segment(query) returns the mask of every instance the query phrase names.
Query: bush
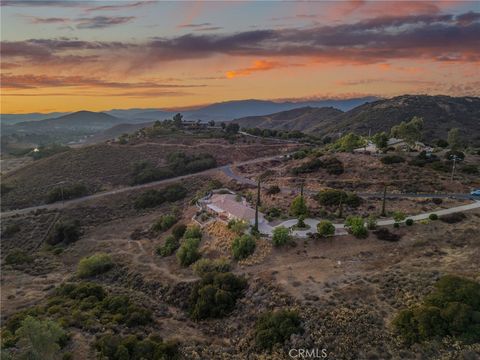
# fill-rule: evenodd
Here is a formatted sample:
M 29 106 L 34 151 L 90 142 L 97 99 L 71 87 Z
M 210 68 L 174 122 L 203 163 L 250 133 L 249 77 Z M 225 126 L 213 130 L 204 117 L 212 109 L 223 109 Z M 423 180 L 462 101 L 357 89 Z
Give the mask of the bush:
M 351 234 L 358 238 L 366 238 L 368 235 L 368 231 L 365 225 L 364 219 L 358 216 L 351 216 L 346 219 L 345 225 L 348 229 Z
M 25 263 L 29 263 L 33 261 L 33 257 L 30 255 L 19 249 L 15 249 L 8 253 L 8 254 L 5 258 L 5 263 L 8 265 L 20 265 Z
M 448 214 L 440 216 L 439 219 L 444 222 L 450 224 L 457 223 L 462 221 L 467 218 L 466 217 L 464 213 L 451 213 L 453 214 Z
M 186 239 L 192 238 L 196 238 L 201 239 L 202 237 L 202 235 L 200 227 L 195 225 L 193 226 L 188 227 L 184 233 L 183 237 Z
M 184 235 L 187 229 L 186 225 L 182 224 L 178 224 L 174 226 L 172 230 L 172 234 L 174 237 L 174 238 L 178 240 L 182 238 Z
M 439 198 L 432 198 L 432 202 L 437 205 L 439 205 L 443 203 L 443 199 Z
M 293 200 L 290 207 L 290 214 L 293 216 L 307 216 L 308 214 L 308 208 L 305 200 L 303 196 L 301 195 L 297 195 Z
M 133 164 L 132 175 L 132 185 L 143 184 L 164 179 L 175 176 L 174 172 L 168 169 L 159 169 L 155 167 L 155 165 L 148 161 L 141 161 Z
M 398 155 L 388 155 L 381 158 L 381 162 L 385 164 L 392 164 L 401 163 L 405 162 L 405 159 L 402 157 Z
M 437 171 L 448 172 L 452 169 L 451 168 L 447 163 L 438 161 L 439 162 L 433 162 L 431 166 L 433 170 Z
M 231 267 L 230 263 L 227 259 L 223 258 L 213 260 L 211 259 L 200 259 L 192 266 L 194 273 L 203 278 L 207 273 L 216 273 L 221 272 L 219 273 L 229 272 Z
M 134 203 L 134 208 L 141 209 L 159 206 L 160 205 L 167 201 L 172 202 L 183 199 L 187 195 L 187 190 L 182 186 L 178 184 L 174 184 L 168 186 L 161 190 L 148 190 L 144 192 L 139 196 L 137 198 Z
M 88 195 L 89 192 L 87 187 L 82 184 L 74 184 L 74 185 L 59 187 L 53 189 L 48 192 L 46 203 L 53 203 L 59 201 L 72 199 L 77 198 Z
M 350 207 L 355 208 L 361 204 L 362 200 L 359 196 L 353 193 L 348 193 L 341 190 L 329 189 L 320 191 L 317 195 L 316 198 L 320 205 L 327 206 L 337 206 L 341 203 Z
M 320 236 L 325 236 L 323 237 L 334 235 L 335 233 L 335 228 L 333 224 L 330 221 L 326 220 L 322 220 L 324 221 L 320 221 L 317 225 L 317 231 Z
M 367 219 L 366 225 L 368 230 L 375 230 L 377 227 L 377 219 L 374 215 L 370 215 Z
M 480 334 L 478 314 L 480 310 L 480 284 L 475 281 L 451 275 L 447 275 L 441 278 L 435 285 L 434 291 L 426 297 L 421 305 L 401 311 L 393 321 L 393 325 L 398 334 L 409 344 L 447 336 L 454 337 L 466 343 L 472 343 L 480 341 Z
M 276 185 L 273 185 L 269 187 L 266 192 L 269 195 L 274 195 L 280 193 L 281 191 L 280 187 Z
M 314 172 L 323 167 L 323 163 L 321 159 L 315 158 L 297 167 L 291 169 L 291 172 L 295 175 L 297 175 L 305 173 L 310 173 Z
M 246 221 L 239 219 L 231 219 L 228 223 L 227 227 L 234 232 L 239 235 L 243 234 L 247 230 L 249 225 L 248 224 Z
M 61 347 L 62 341 L 65 341 L 66 335 L 65 331 L 55 322 L 50 320 L 38 320 L 31 316 L 27 316 L 22 322 L 15 334 L 18 338 L 16 346 L 18 348 L 18 352 L 16 352 L 16 358 L 21 359 L 53 359 L 58 357 Z
M 255 340 L 257 347 L 263 350 L 271 350 L 275 344 L 282 344 L 294 334 L 299 334 L 303 333 L 303 329 L 301 325 L 301 319 L 296 311 L 281 310 L 274 312 L 269 312 L 262 315 L 257 321 L 255 327 Z
M 405 224 L 408 226 L 412 226 L 414 224 L 414 220 L 410 218 L 408 218 L 407 220 L 406 218 Z
M 391 232 L 386 228 L 379 228 L 373 232 L 377 238 L 377 239 L 386 241 L 395 242 L 400 240 L 400 235 Z
M 163 342 L 160 337 L 151 335 L 148 337 L 143 339 L 136 335 L 130 335 L 123 337 L 116 334 L 108 334 L 100 336 L 95 342 L 94 346 L 102 359 L 120 360 L 133 359 L 163 359 L 174 360 L 179 359 L 178 344 L 175 342 Z
M 75 220 L 63 220 L 56 223 L 53 229 L 52 234 L 46 239 L 47 243 L 51 245 L 55 245 L 60 243 L 69 244 L 74 242 L 78 240 L 81 235 L 81 231 L 79 222 Z
M 451 160 L 454 156 L 459 158 L 464 161 L 465 155 L 464 153 L 460 151 L 450 150 L 445 153 L 445 159 Z
M 395 211 L 393 215 L 393 220 L 394 218 L 395 223 L 399 223 L 403 221 L 406 217 L 405 213 L 404 213 L 400 211 Z
M 246 280 L 242 277 L 238 277 L 229 272 L 220 273 L 208 272 L 202 278 L 194 287 L 190 295 L 190 315 L 193 319 L 198 320 L 209 318 L 216 318 L 228 315 L 234 308 L 237 300 L 242 294 L 247 285 Z
M 474 174 L 478 174 L 479 172 L 478 166 L 473 164 L 467 164 L 469 165 L 465 165 L 460 168 L 460 171 L 464 173 L 474 175 Z
M 12 236 L 17 233 L 21 230 L 19 225 L 17 224 L 13 224 L 6 226 L 6 227 L 2 233 L 2 237 L 7 238 Z
M 160 217 L 155 223 L 152 227 L 151 230 L 154 232 L 162 232 L 167 230 L 174 225 L 177 221 L 176 215 L 168 214 Z
M 433 213 L 431 214 L 430 214 L 428 218 L 429 218 L 429 220 L 433 221 L 438 220 L 438 215 L 434 213 Z
M 244 259 L 251 255 L 255 251 L 256 243 L 254 238 L 250 235 L 245 234 L 239 237 L 235 238 L 232 244 L 232 249 L 233 257 L 237 260 Z
M 179 247 L 180 245 L 178 239 L 174 237 L 176 236 L 171 235 L 166 237 L 164 245 L 157 248 L 156 252 L 159 256 L 164 257 L 172 255 Z
M 186 238 L 181 245 L 177 251 L 176 255 L 177 259 L 181 266 L 186 267 L 190 265 L 196 261 L 201 257 L 199 250 L 199 246 L 201 239 L 199 238 Z
M 291 241 L 291 237 L 289 229 L 283 226 L 279 226 L 273 229 L 272 242 L 274 246 L 281 246 L 286 244 Z
M 323 162 L 323 166 L 327 171 L 328 174 L 335 175 L 339 175 L 343 173 L 344 173 L 344 166 L 342 162 L 338 159 L 333 157 L 333 158 L 324 159 Z
M 448 147 L 448 142 L 446 140 L 442 139 L 438 139 L 435 143 L 438 147 L 444 148 Z
M 81 278 L 90 277 L 96 275 L 101 274 L 111 269 L 114 265 L 110 255 L 103 253 L 97 253 L 91 256 L 81 259 L 78 265 L 77 271 L 77 275 Z

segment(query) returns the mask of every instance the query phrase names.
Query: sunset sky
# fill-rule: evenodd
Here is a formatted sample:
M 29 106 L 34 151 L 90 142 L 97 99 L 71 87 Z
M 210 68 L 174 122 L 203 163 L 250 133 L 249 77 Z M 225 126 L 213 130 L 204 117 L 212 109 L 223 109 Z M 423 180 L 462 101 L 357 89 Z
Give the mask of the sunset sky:
M 16 113 L 91 110 L 107 110 L 115 108 L 174 108 L 238 99 L 300 99 L 344 98 L 370 95 L 388 97 L 403 94 L 438 94 L 480 96 L 480 2 L 399 1 L 393 2 L 370 1 L 278 2 L 165 2 L 143 1 L 1 1 L 1 113 Z

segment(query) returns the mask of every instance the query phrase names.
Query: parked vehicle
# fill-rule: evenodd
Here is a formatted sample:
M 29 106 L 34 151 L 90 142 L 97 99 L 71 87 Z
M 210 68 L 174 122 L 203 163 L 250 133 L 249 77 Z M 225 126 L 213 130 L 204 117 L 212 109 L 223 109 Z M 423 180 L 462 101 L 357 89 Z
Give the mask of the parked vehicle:
M 471 191 L 470 195 L 475 196 L 479 196 L 480 198 L 480 189 L 476 189 L 472 191 Z

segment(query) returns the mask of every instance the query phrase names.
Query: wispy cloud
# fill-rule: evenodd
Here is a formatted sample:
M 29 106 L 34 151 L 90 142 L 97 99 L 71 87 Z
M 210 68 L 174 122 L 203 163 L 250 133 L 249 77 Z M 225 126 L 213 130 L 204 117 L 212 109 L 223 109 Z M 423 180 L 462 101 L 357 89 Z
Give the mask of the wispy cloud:
M 85 18 L 79 18 L 74 21 L 78 24 L 75 26 L 79 29 L 93 29 L 104 28 L 112 26 L 117 25 L 128 23 L 134 20 L 135 18 L 134 16 L 118 17 L 96 16 L 97 17 Z
M 137 1 L 139 2 L 127 3 L 122 3 L 120 2 L 116 4 L 108 5 L 96 6 L 88 8 L 84 11 L 90 12 L 103 11 L 115 11 L 128 9 L 137 8 L 157 3 L 157 1 Z
M 225 75 L 227 78 L 232 79 L 241 76 L 247 76 L 252 74 L 256 72 L 261 72 L 280 68 L 296 66 L 302 66 L 298 64 L 294 64 L 282 63 L 277 61 L 259 60 L 253 62 L 253 63 L 250 67 L 227 71 Z
M 192 30 L 193 31 L 211 31 L 220 30 L 224 28 L 219 26 L 215 26 L 211 23 L 207 22 L 205 23 L 197 23 L 181 24 L 177 26 L 177 28 L 188 29 Z

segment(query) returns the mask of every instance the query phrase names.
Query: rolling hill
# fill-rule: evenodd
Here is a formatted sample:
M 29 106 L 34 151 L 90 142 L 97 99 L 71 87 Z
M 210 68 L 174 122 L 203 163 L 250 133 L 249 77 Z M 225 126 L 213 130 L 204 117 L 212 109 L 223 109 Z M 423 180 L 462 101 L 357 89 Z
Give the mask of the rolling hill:
M 304 107 L 280 112 L 262 116 L 252 116 L 234 120 L 233 122 L 238 123 L 241 127 L 250 128 L 260 128 L 280 130 L 296 130 L 309 132 L 312 128 L 316 126 L 321 122 L 330 120 L 342 114 L 342 111 L 331 107 L 316 108 L 312 107 Z
M 332 113 L 325 116 L 322 109 L 302 108 L 293 111 L 281 112 L 267 116 L 247 117 L 233 120 L 242 127 L 275 128 L 289 130 L 298 129 L 323 136 L 328 135 L 335 135 L 352 131 L 364 135 L 381 131 L 389 131 L 391 127 L 398 124 L 402 121 L 408 121 L 414 116 L 421 116 L 424 120 L 423 136 L 426 141 L 431 141 L 438 138 L 446 138 L 448 131 L 452 128 L 459 128 L 465 138 L 475 142 L 480 142 L 480 97 L 463 97 L 412 95 L 404 95 L 389 99 L 385 99 L 363 104 L 345 112 Z

